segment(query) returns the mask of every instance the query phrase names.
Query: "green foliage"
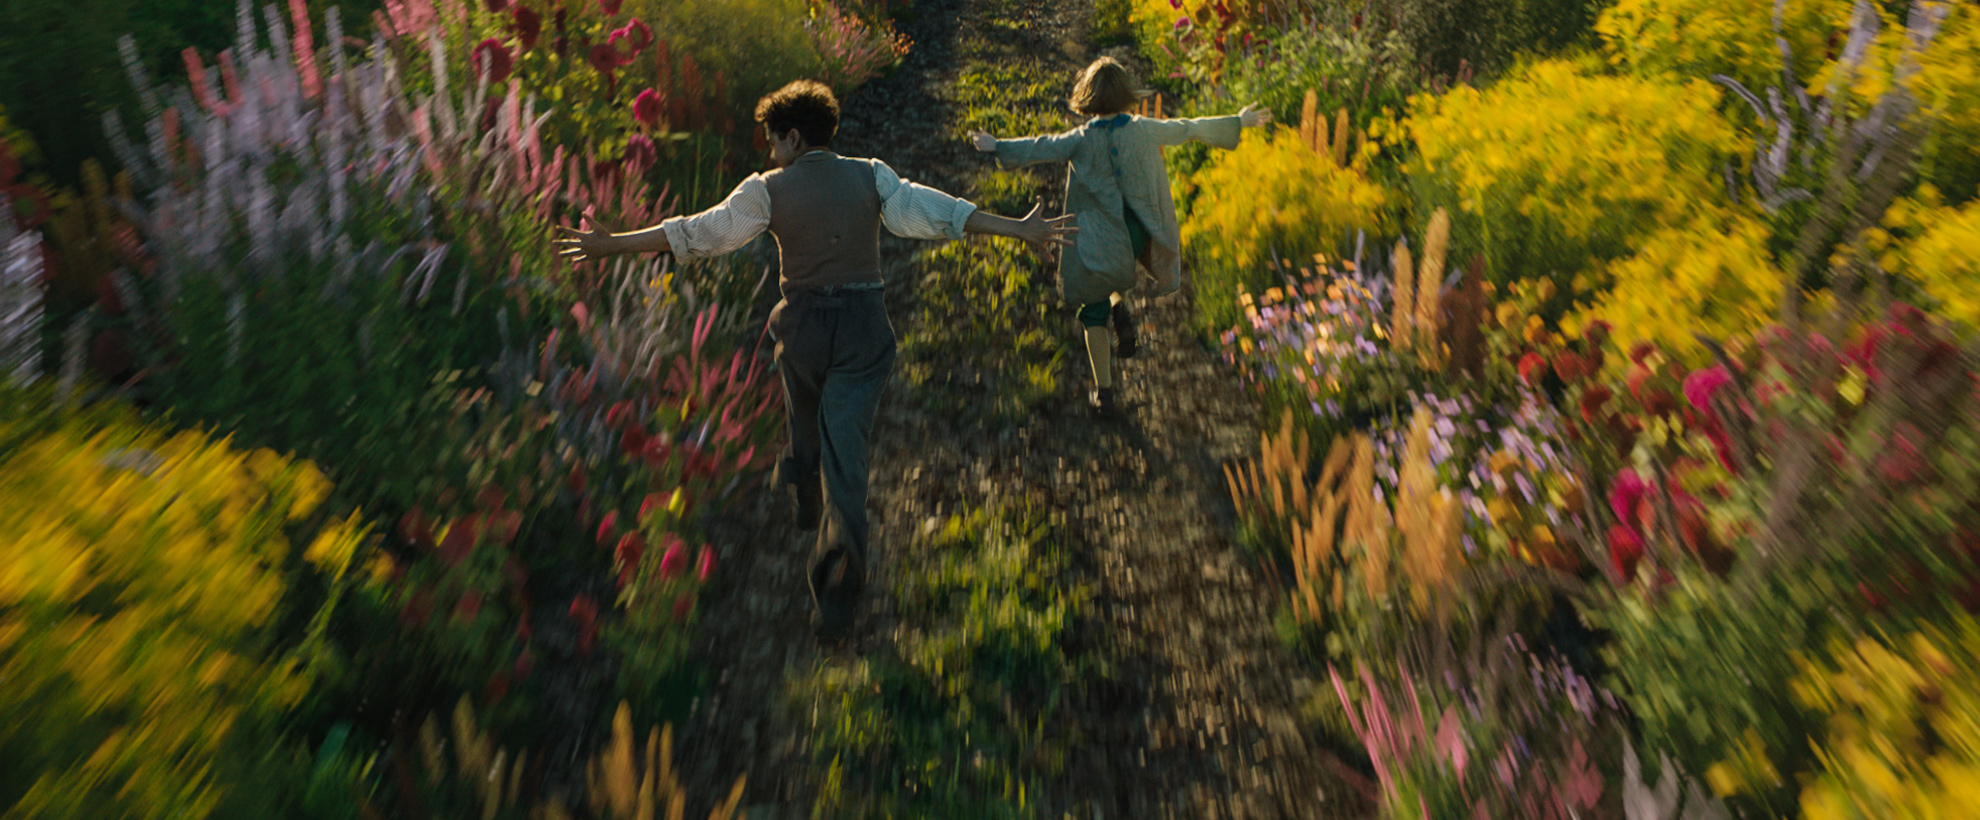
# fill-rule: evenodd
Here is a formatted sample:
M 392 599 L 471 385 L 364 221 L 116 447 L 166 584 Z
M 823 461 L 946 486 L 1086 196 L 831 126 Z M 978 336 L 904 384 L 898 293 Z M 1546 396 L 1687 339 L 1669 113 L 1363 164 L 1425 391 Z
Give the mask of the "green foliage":
M 1000 138 L 1013 138 L 1059 133 L 1072 125 L 1076 117 L 1065 105 L 1071 80 L 1048 75 L 1033 62 L 974 63 L 963 70 L 956 81 L 953 93 L 965 106 L 952 132 L 960 138 L 980 129 Z
M 1019 241 L 999 238 L 947 244 L 923 253 L 922 265 L 929 272 L 918 288 L 920 321 L 901 337 L 899 373 L 934 411 L 949 415 L 968 412 L 994 426 L 1020 423 L 1031 415 L 1032 408 L 1056 394 L 1059 362 L 1066 350 L 1049 329 L 1056 296 L 1038 281 L 1037 263 Z
M 1478 74 L 1492 74 L 1510 67 L 1521 53 L 1548 55 L 1589 40 L 1602 0 L 1398 0 L 1390 4 L 1396 29 L 1417 56 L 1434 74 L 1457 75 L 1464 67 Z
M 1036 517 L 996 507 L 954 517 L 905 555 L 896 595 L 907 631 L 896 655 L 864 658 L 847 665 L 827 665 L 794 685 L 793 696 L 815 702 L 818 717 L 814 748 L 818 762 L 829 769 L 816 812 L 824 817 L 931 817 L 1018 818 L 1038 816 L 1029 796 L 1043 782 L 1059 776 L 1080 739 L 1068 735 L 1063 698 L 1087 669 L 1067 648 L 1068 634 L 1091 594 L 1073 583 L 1065 554 Z

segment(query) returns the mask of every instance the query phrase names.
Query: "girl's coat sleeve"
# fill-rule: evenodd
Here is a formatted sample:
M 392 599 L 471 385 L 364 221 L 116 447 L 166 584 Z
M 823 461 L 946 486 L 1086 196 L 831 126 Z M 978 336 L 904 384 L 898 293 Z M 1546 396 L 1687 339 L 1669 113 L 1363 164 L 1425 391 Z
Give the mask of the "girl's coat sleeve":
M 1241 117 L 1236 115 L 1230 116 L 1167 120 L 1138 120 L 1151 129 L 1154 140 L 1158 145 L 1169 146 L 1178 145 L 1191 140 L 1203 142 L 1216 148 L 1233 149 L 1239 144 L 1242 133 Z
M 1055 135 L 996 141 L 995 153 L 1000 165 L 1005 168 L 1017 168 L 1035 164 L 1065 162 L 1071 159 L 1084 138 L 1084 128 Z

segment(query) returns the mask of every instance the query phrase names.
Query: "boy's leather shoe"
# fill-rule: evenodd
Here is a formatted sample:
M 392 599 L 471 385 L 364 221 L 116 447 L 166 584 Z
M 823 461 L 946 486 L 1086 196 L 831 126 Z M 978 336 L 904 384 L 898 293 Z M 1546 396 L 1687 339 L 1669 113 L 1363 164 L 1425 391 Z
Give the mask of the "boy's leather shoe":
M 1120 416 L 1120 410 L 1116 398 L 1114 388 L 1097 388 L 1089 396 L 1093 408 L 1096 414 L 1104 418 L 1116 418 Z
M 1111 307 L 1111 319 L 1117 343 L 1114 355 L 1116 359 L 1126 359 L 1134 357 L 1138 350 L 1138 334 L 1134 318 L 1127 300 L 1124 299 Z

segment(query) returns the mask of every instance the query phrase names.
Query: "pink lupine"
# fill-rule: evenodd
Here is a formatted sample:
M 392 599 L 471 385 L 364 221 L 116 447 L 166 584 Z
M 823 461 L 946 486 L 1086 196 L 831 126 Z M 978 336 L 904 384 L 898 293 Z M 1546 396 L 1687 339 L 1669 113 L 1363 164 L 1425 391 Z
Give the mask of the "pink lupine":
M 305 0 L 290 0 L 289 4 L 294 32 L 293 43 L 294 55 L 300 75 L 300 80 L 304 93 L 311 98 L 318 97 L 321 91 L 321 85 L 316 66 L 311 27 Z
M 712 573 L 715 563 L 714 551 L 707 545 L 702 545 L 699 553 L 696 572 L 698 580 L 705 583 Z

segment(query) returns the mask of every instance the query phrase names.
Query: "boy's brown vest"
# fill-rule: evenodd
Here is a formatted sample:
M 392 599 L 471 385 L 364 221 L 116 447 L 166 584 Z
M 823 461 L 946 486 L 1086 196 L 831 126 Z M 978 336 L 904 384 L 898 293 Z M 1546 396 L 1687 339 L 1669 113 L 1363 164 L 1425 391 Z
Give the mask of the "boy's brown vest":
M 871 164 L 822 151 L 805 154 L 790 166 L 764 175 L 771 202 L 771 220 L 768 228 L 778 242 L 780 257 L 780 286 L 783 293 L 854 284 L 880 283 L 879 248 L 881 205 Z

